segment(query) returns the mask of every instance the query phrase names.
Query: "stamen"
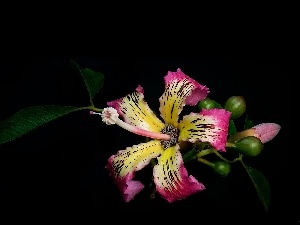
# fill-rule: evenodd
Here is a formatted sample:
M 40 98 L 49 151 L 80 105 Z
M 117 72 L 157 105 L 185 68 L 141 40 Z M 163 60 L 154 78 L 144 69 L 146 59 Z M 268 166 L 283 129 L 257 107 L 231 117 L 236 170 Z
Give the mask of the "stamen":
M 108 125 L 116 124 L 121 127 L 133 133 L 143 136 L 153 138 L 151 139 L 170 140 L 171 138 L 171 136 L 167 134 L 160 133 L 156 133 L 152 132 L 142 129 L 136 127 L 123 121 L 118 118 L 119 114 L 118 114 L 117 110 L 112 107 L 108 107 L 103 109 L 102 113 L 90 112 L 90 114 L 96 114 L 101 115 L 102 119 L 102 121 Z
M 101 114 L 100 114 L 102 118 L 102 121 L 108 125 L 110 125 L 115 124 L 118 119 L 119 114 L 118 114 L 117 110 L 112 107 L 107 107 L 109 108 L 104 108 Z
M 102 119 L 102 121 L 108 125 L 111 125 L 116 123 L 116 119 L 118 119 L 119 113 L 118 115 L 117 110 L 111 107 L 107 107 L 106 109 L 105 107 L 101 113 L 97 113 L 92 111 L 90 111 L 90 114 L 96 114 L 101 115 Z
M 160 133 L 156 133 L 142 129 L 138 128 L 127 123 L 126 123 L 118 118 L 117 117 L 116 124 L 125 129 L 133 133 L 143 136 L 148 137 L 154 139 L 166 140 L 170 140 L 171 138 L 171 136 L 167 134 Z

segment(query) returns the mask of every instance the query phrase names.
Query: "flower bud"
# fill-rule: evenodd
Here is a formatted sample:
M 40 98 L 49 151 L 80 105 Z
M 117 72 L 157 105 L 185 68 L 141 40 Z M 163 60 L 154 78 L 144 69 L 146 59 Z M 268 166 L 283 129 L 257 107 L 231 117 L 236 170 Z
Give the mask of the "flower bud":
M 215 104 L 214 101 L 209 98 L 205 98 L 205 99 L 199 102 L 198 104 L 198 108 L 201 112 L 201 109 L 210 109 L 215 108 Z
M 260 139 L 262 143 L 265 143 L 273 139 L 279 132 L 281 128 L 281 126 L 275 123 L 264 123 L 257 125 L 253 127 L 255 130 L 255 134 L 254 136 Z
M 222 176 L 226 176 L 230 173 L 231 169 L 231 165 L 229 163 L 222 161 L 217 161 L 212 164 L 212 168 L 213 168 L 215 172 Z
M 249 136 L 253 136 L 259 138 L 262 143 L 265 143 L 273 139 L 279 132 L 281 128 L 281 126 L 275 123 L 261 123 L 249 129 L 245 130 L 241 132 L 237 132 L 237 133 L 233 135 L 228 138 L 228 142 L 233 143 L 234 143 L 243 138 Z
M 260 139 L 256 137 L 252 136 L 248 136 L 241 139 L 235 143 L 235 147 L 234 150 L 244 155 L 253 157 L 259 155 L 261 152 L 264 146 Z
M 231 96 L 225 103 L 224 108 L 229 111 L 231 112 L 231 119 L 235 119 L 241 116 L 246 110 L 246 104 L 245 100 L 243 96 Z

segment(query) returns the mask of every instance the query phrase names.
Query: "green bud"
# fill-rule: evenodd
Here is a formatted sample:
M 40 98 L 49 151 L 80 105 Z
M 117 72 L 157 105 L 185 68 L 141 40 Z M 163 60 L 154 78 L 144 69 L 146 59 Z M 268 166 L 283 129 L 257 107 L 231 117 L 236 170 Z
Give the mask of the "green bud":
M 253 136 L 248 136 L 241 139 L 235 143 L 235 150 L 244 155 L 254 157 L 252 156 L 256 156 L 260 154 L 264 146 L 260 139 Z
M 205 98 L 205 99 L 199 102 L 198 105 L 198 109 L 200 110 L 204 108 L 205 109 L 210 109 L 215 108 L 215 104 L 214 101 L 209 98 Z
M 216 173 L 217 173 L 222 176 L 226 176 L 230 173 L 231 169 L 231 165 L 229 163 L 222 161 L 218 161 L 213 163 L 212 167 Z
M 229 111 L 231 112 L 231 119 L 235 119 L 241 116 L 246 110 L 246 104 L 245 100 L 243 96 L 233 96 L 229 98 L 228 98 L 226 102 L 225 103 L 224 108 Z

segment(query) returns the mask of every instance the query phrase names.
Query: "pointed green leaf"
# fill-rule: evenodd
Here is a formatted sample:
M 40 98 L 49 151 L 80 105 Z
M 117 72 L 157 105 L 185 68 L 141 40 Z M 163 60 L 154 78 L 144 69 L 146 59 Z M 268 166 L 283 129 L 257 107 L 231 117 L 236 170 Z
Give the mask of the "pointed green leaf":
M 17 112 L 17 113 L 2 121 L 0 121 L 0 144 L 8 142 L 20 137 L 25 134 L 49 122 L 67 114 L 76 111 L 80 110 L 81 108 L 74 107 L 68 106 L 53 106 L 36 106 L 23 109 Z
M 91 100 L 95 96 L 103 86 L 104 80 L 104 76 L 102 73 L 98 72 L 96 72 L 88 68 L 81 69 L 76 62 L 72 61 L 71 61 L 73 65 L 80 73 L 83 78 L 87 89 Z
M 81 69 L 81 72 L 85 82 L 91 98 L 93 98 L 99 91 L 103 86 L 104 80 L 104 76 L 102 73 L 98 72 L 96 72 L 88 68 L 84 68 L 86 69 Z
M 270 203 L 271 194 L 270 187 L 269 183 L 263 174 L 259 171 L 251 167 L 247 166 L 243 163 L 243 165 L 251 179 L 254 185 L 260 199 L 266 211 L 268 211 Z
M 229 136 L 234 135 L 236 133 L 237 133 L 236 127 L 234 121 L 232 120 L 230 120 L 229 125 L 228 132 Z

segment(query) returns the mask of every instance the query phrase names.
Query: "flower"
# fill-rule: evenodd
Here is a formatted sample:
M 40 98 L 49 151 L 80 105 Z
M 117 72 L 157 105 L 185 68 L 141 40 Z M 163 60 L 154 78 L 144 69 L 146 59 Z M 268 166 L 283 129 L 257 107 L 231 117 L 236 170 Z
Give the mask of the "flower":
M 165 91 L 159 99 L 160 105 L 159 109 L 163 122 L 154 113 L 150 108 L 144 99 L 144 89 L 139 84 L 134 92 L 122 98 L 107 103 L 109 107 L 101 114 L 103 119 L 108 121 L 112 124 L 111 118 L 106 118 L 112 115 L 116 124 L 134 133 L 152 138 L 150 141 L 129 147 L 124 150 L 120 150 L 109 158 L 106 166 L 123 196 L 124 201 L 128 202 L 145 187 L 140 181 L 134 180 L 135 173 L 149 164 L 151 159 L 156 158 L 158 163 L 153 167 L 153 179 L 158 193 L 169 202 L 186 198 L 191 195 L 205 189 L 204 185 L 191 175 L 189 176 L 183 162 L 179 144 L 182 141 L 187 141 L 193 143 L 197 141 L 208 142 L 216 149 L 220 151 L 225 151 L 225 146 L 227 138 L 230 113 L 224 109 L 203 109 L 198 113 L 192 113 L 184 116 L 180 121 L 179 116 L 184 106 L 189 105 L 194 106 L 208 95 L 209 89 L 191 78 L 178 69 L 177 72 L 170 72 L 164 77 L 165 85 Z M 124 121 L 120 120 L 113 110 L 114 108 Z

